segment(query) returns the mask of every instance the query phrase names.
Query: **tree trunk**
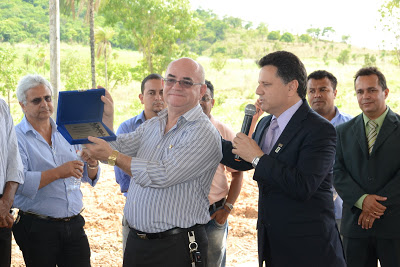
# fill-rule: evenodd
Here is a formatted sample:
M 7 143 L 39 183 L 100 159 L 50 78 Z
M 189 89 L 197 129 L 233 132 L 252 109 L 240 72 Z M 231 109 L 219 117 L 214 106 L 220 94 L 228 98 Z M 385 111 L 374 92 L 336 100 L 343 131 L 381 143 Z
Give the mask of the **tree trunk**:
M 108 88 L 108 83 L 107 68 L 107 46 L 104 52 L 105 60 L 105 84 L 107 90 Z
M 59 4 L 59 0 L 49 0 L 50 36 L 50 81 L 52 85 L 53 89 L 53 98 L 54 112 L 52 117 L 55 119 L 57 115 L 58 96 L 58 92 L 60 88 L 60 82 L 61 84 L 60 77 L 60 21 Z
M 96 76 L 95 69 L 95 47 L 94 28 L 94 7 L 93 0 L 88 0 L 89 2 L 89 7 L 88 5 L 89 11 L 90 33 L 90 41 L 91 59 L 91 63 L 92 83 L 92 88 L 96 88 L 96 83 L 95 74 Z

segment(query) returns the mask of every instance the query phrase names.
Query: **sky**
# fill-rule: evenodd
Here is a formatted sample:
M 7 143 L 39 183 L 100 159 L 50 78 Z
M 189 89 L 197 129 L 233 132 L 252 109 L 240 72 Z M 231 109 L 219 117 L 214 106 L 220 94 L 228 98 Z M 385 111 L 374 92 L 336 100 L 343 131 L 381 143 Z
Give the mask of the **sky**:
M 190 0 L 193 9 L 200 8 L 207 10 L 210 9 L 222 19 L 224 15 L 229 16 L 238 17 L 246 21 L 251 21 L 255 27 L 261 22 L 267 23 L 269 31 L 278 30 L 282 33 L 287 31 L 293 34 L 304 34 L 308 28 L 318 28 L 331 27 L 336 31 L 334 41 L 341 41 L 342 35 L 351 35 L 350 43 L 357 46 L 375 49 L 382 48 L 382 40 L 390 38 L 380 30 L 380 15 L 378 11 L 384 0 L 336 0 L 332 1 L 316 0 L 225 0 Z

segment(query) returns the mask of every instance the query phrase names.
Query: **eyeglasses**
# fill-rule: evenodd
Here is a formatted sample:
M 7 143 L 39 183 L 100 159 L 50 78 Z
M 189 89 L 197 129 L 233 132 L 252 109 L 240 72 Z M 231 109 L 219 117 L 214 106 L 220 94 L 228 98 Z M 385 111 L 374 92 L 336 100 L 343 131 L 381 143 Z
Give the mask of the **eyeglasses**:
M 205 102 L 209 102 L 212 98 L 208 96 L 207 97 L 206 95 L 202 97 L 200 101 Z
M 52 101 L 52 97 L 50 96 L 46 96 L 42 97 L 34 98 L 34 99 L 30 101 L 33 105 L 38 105 L 42 102 L 42 98 L 45 102 L 49 102 L 48 103 Z
M 173 86 L 178 82 L 181 87 L 186 89 L 190 88 L 194 85 L 203 85 L 203 83 L 195 83 L 189 80 L 178 80 L 167 78 L 162 79 L 164 80 L 167 86 L 171 87 Z

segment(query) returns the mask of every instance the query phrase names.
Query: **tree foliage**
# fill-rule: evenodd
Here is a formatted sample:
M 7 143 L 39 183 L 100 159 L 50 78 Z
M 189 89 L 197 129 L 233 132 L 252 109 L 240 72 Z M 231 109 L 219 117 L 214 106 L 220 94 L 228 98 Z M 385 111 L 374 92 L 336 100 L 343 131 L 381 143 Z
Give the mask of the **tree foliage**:
M 285 42 L 290 43 L 294 42 L 295 38 L 294 37 L 291 33 L 287 32 L 285 32 L 280 38 L 279 40 Z
M 337 60 L 340 64 L 344 65 L 348 63 L 350 58 L 350 51 L 349 49 L 346 49 L 342 50 L 337 58 Z
M 15 90 L 21 70 L 20 68 L 15 66 L 14 62 L 17 57 L 16 52 L 10 47 L 0 47 L 0 91 L 3 96 L 7 96 L 8 102 L 9 107 L 10 105 L 10 100 L 12 96 L 12 92 Z
M 299 37 L 299 41 L 303 43 L 311 43 L 312 41 L 312 37 L 308 34 L 303 34 Z
M 278 31 L 272 31 L 268 34 L 267 39 L 270 40 L 279 40 L 281 35 L 280 36 L 280 32 Z
M 384 3 L 379 10 L 381 14 L 381 19 L 380 19 L 384 31 L 392 34 L 394 40 L 389 43 L 393 48 L 395 57 L 398 65 L 400 64 L 400 0 L 389 0 Z
M 143 53 L 143 59 L 137 69 L 143 76 L 149 73 L 162 73 L 165 69 L 168 63 L 173 59 L 183 56 L 187 54 L 186 50 L 179 44 L 184 41 L 193 38 L 196 34 L 199 23 L 193 17 L 193 13 L 188 0 L 173 0 L 169 1 L 155 0 L 138 0 L 134 1 L 116 0 L 105 0 L 101 13 L 105 16 L 107 24 L 112 25 L 121 22 L 124 28 L 132 35 L 135 46 Z

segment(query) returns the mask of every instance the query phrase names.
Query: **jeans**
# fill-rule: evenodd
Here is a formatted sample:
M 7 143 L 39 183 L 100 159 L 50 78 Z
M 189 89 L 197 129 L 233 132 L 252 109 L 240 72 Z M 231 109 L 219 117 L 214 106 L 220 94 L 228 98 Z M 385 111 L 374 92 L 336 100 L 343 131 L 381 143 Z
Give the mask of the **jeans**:
M 208 239 L 208 267 L 225 267 L 226 261 L 226 243 L 228 232 L 228 219 L 223 225 L 219 224 L 213 219 L 208 222 L 205 226 L 206 231 Z M 216 211 L 217 210 L 210 210 L 210 216 Z M 222 209 L 223 207 L 218 208 Z
M 129 233 L 130 229 L 127 221 L 125 217 L 126 216 L 123 216 L 122 221 L 122 238 L 123 252 L 122 250 L 123 254 L 124 254 L 126 246 L 127 240 Z

